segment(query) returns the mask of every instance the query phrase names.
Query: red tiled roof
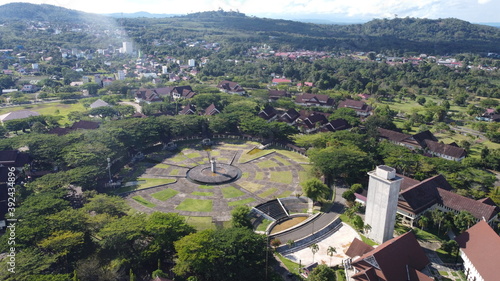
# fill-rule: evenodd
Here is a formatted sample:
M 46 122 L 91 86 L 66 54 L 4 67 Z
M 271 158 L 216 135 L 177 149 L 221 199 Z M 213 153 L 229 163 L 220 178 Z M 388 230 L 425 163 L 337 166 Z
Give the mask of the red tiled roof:
M 449 156 L 458 159 L 466 156 L 467 154 L 465 150 L 465 149 L 455 146 L 447 144 L 440 143 L 436 141 L 429 140 L 425 140 L 425 143 L 428 150 L 433 152 Z
M 437 203 L 441 203 L 441 199 L 440 195 L 438 191 L 438 187 L 445 189 L 451 190 L 452 188 L 446 180 L 442 175 L 438 175 L 427 179 L 419 183 L 400 192 L 398 203 L 398 207 L 404 210 L 417 214 L 425 210 L 433 205 Z
M 429 264 L 429 260 L 418 243 L 415 236 L 412 232 L 408 232 L 400 236 L 387 241 L 380 245 L 372 251 L 366 253 L 351 264 L 358 269 L 367 272 L 373 270 L 374 275 L 382 280 L 393 281 L 408 280 L 409 275 L 411 281 L 432 281 L 433 279 L 423 274 L 416 274 L 417 271 L 421 271 Z M 367 280 L 358 274 L 359 278 L 353 276 L 353 280 Z M 410 274 L 413 270 L 414 274 Z
M 498 262 L 500 250 L 500 236 L 484 221 L 482 220 L 455 238 L 463 252 L 471 262 L 484 280 L 498 280 L 500 273 L 500 267 Z
M 483 203 L 470 198 L 465 197 L 450 191 L 445 190 L 438 188 L 438 192 L 441 198 L 443 205 L 452 209 L 459 211 L 463 210 L 468 212 L 472 214 L 476 219 L 480 220 L 484 219 L 488 221 L 495 216 L 500 211 L 499 207 Z
M 363 101 L 359 101 L 348 99 L 345 100 L 340 102 L 338 106 L 338 108 L 342 108 L 345 107 L 354 109 L 357 111 L 361 111 L 366 112 L 371 111 L 372 108 Z
M 354 238 L 354 239 L 349 247 L 345 253 L 348 256 L 352 258 L 359 256 L 361 256 L 368 252 L 372 251 L 374 248 L 371 246 L 367 244 L 356 238 Z

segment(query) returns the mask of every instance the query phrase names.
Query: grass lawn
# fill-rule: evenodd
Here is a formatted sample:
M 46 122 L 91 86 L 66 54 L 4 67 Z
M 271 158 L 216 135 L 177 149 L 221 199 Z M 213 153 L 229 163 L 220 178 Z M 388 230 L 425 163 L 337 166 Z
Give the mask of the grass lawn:
M 196 191 L 191 193 L 192 195 L 203 196 L 213 196 L 213 192 L 202 192 Z
M 239 200 L 239 201 L 230 202 L 229 201 L 228 206 L 232 207 L 230 206 L 235 206 L 244 205 L 255 201 L 257 199 L 253 198 L 246 198 L 248 199 Z
M 303 171 L 299 171 L 299 182 L 303 182 L 308 180 L 309 179 L 313 177 L 312 174 L 312 165 L 304 165 L 304 164 L 300 166 L 305 170 Z
M 241 178 L 248 178 L 249 174 L 249 172 L 243 172 Z
M 147 207 L 152 208 L 156 206 L 156 205 L 148 201 L 141 196 L 137 195 L 139 196 L 133 196 L 132 199 L 133 199 L 139 203 Z
M 285 266 L 288 270 L 290 272 L 295 275 L 295 276 L 297 280 L 302 280 L 302 277 L 300 277 L 299 266 L 300 265 L 286 258 L 279 254 L 275 254 L 278 258 Z
M 216 228 L 214 223 L 212 221 L 212 217 L 197 217 L 187 216 L 186 219 L 186 223 L 193 226 L 193 227 L 199 231 L 209 229 L 214 229 Z
M 178 205 L 178 206 L 174 209 L 183 211 L 202 212 L 211 212 L 213 208 L 213 200 L 195 199 L 187 198 Z
M 258 231 L 266 231 L 268 226 L 273 222 L 271 220 L 263 219 L 263 221 L 259 224 L 255 230 Z
M 176 154 L 174 157 L 168 158 L 169 161 L 176 162 L 176 163 L 185 161 L 188 159 L 182 154 Z
M 137 189 L 142 189 L 155 186 L 168 184 L 171 183 L 175 182 L 175 179 L 154 178 L 138 178 L 139 181 L 145 181 L 145 183 L 140 183 Z
M 210 151 L 210 156 L 212 157 L 216 157 L 220 155 L 220 151 Z
M 305 156 L 295 152 L 283 149 L 277 148 L 275 148 L 275 151 L 280 154 L 296 162 L 301 163 L 309 163 L 309 158 Z
M 222 188 L 221 187 L 221 191 L 223 195 L 223 198 L 233 198 L 241 196 L 245 194 L 244 192 L 234 187 L 230 186 Z
M 198 188 L 205 189 L 213 189 L 214 187 L 213 186 L 205 185 L 199 185 Z
M 260 184 L 246 181 L 244 181 L 240 183 L 237 183 L 245 189 L 251 192 L 256 192 L 263 188 L 264 186 Z
M 279 198 L 289 197 L 292 193 L 292 191 L 288 190 L 285 191 L 277 196 Z
M 264 198 L 268 197 L 275 193 L 277 190 L 277 188 L 269 188 L 269 189 L 263 192 L 258 195 L 259 197 Z
M 158 192 L 151 194 L 151 197 L 163 201 L 165 201 L 171 198 L 180 192 L 177 191 L 172 189 L 165 189 Z
M 278 164 L 271 160 L 265 160 L 265 161 L 257 163 L 256 165 L 260 168 L 262 169 L 276 167 L 278 166 Z
M 242 154 L 240 157 L 238 162 L 240 163 L 244 163 L 258 158 L 269 154 L 275 151 L 273 150 L 258 150 L 254 149 L 243 153 Z
M 290 162 L 278 156 L 276 156 L 272 158 L 274 159 L 286 166 L 290 166 L 291 164 Z
M 156 165 L 155 164 L 154 168 L 159 168 L 166 169 L 170 167 L 170 165 L 161 163 Z
M 170 171 L 169 175 L 174 176 L 179 175 L 179 169 L 174 169 Z
M 292 172 L 290 171 L 280 171 L 282 172 L 275 171 L 271 171 L 270 180 L 274 182 L 282 183 L 287 184 L 292 184 L 293 180 Z
M 360 235 L 362 239 L 361 240 L 365 243 L 371 246 L 375 246 L 378 245 L 377 243 L 368 238 L 361 234 Z M 349 225 L 354 229 L 356 229 L 350 222 L 350 220 L 346 215 L 342 214 L 340 216 L 341 221 Z
M 186 155 L 186 157 L 191 158 L 196 158 L 201 157 L 201 154 L 197 152 L 192 152 L 194 153 L 190 153 Z
M 32 105 L 28 105 L 12 107 L 4 108 L 0 109 L 0 115 L 13 111 L 26 110 L 34 111 L 39 113 L 42 115 L 49 115 L 60 116 L 64 117 L 57 123 L 63 125 L 67 123 L 71 123 L 67 118 L 68 114 L 73 111 L 77 111 L 82 112 L 86 110 L 82 104 L 77 102 L 73 104 L 53 103 L 49 103 Z M 59 114 L 53 113 L 57 110 L 59 110 Z
M 262 172 L 256 172 L 255 176 L 255 180 L 263 180 L 264 178 L 264 173 Z

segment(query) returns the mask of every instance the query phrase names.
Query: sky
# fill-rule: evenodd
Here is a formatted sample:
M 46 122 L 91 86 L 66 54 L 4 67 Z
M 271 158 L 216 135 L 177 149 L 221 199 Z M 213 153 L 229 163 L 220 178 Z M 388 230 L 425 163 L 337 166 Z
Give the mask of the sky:
M 226 11 L 237 10 L 249 16 L 290 19 L 321 19 L 337 22 L 342 21 L 346 22 L 362 20 L 366 21 L 376 18 L 413 17 L 434 19 L 452 17 L 476 23 L 483 23 L 500 22 L 500 0 L 270 0 L 149 0 L 36 0 L 18 1 L 0 0 L 0 5 L 12 2 L 27 2 L 37 4 L 49 4 L 86 12 L 102 14 L 113 13 L 130 13 L 142 11 L 159 14 L 184 14 L 196 12 L 217 10 L 221 8 Z

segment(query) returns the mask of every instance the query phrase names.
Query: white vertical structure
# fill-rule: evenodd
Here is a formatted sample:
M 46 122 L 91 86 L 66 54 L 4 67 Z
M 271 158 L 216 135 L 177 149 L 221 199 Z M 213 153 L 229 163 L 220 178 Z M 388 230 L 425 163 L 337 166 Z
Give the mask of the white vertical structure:
M 122 42 L 122 53 L 128 54 L 132 54 L 133 52 L 133 42 Z
M 121 70 L 118 70 L 117 75 L 117 80 L 125 80 L 126 76 L 126 75 L 125 71 Z
M 371 229 L 367 236 L 371 239 L 380 244 L 394 237 L 393 235 L 400 185 L 403 178 L 396 176 L 396 170 L 388 166 L 382 165 L 377 167 L 374 171 L 368 172 L 369 177 L 369 184 L 367 198 L 365 217 L 365 223 L 370 225 Z
M 196 66 L 195 61 L 194 59 L 189 59 L 188 62 L 188 66 L 191 67 L 195 67 Z
M 168 66 L 162 66 L 162 74 L 168 74 Z

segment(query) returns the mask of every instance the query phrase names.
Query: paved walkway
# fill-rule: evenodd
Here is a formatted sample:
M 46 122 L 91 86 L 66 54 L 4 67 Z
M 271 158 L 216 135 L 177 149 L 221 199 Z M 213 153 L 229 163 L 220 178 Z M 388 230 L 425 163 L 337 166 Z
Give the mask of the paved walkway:
M 148 178 L 176 178 L 176 182 L 168 185 L 136 191 L 127 195 L 126 198 L 131 206 L 145 213 L 150 213 L 155 211 L 170 212 L 175 212 L 185 216 L 197 216 L 212 217 L 214 221 L 229 221 L 231 216 L 230 212 L 235 206 L 243 204 L 253 206 L 278 197 L 286 197 L 296 193 L 301 193 L 299 174 L 305 171 L 301 164 L 277 152 L 270 153 L 262 157 L 241 163 L 241 157 L 256 146 L 252 143 L 237 144 L 220 142 L 220 144 L 212 146 L 211 151 L 204 151 L 200 145 L 195 144 L 185 148 L 179 153 L 172 153 L 165 151 L 158 155 L 148 156 L 162 162 L 160 164 L 148 169 L 139 177 Z M 232 164 L 242 171 L 242 177 L 235 182 L 227 184 L 211 186 L 200 185 L 189 181 L 185 177 L 188 170 L 196 165 L 209 163 L 209 157 L 215 157 L 218 163 Z M 202 212 L 179 210 L 178 206 L 187 199 L 197 199 L 211 202 L 212 206 L 211 211 Z M 166 200 L 159 200 L 154 198 L 155 194 L 167 189 L 176 191 L 176 195 Z M 156 206 L 152 208 L 144 206 L 132 198 L 139 195 Z

